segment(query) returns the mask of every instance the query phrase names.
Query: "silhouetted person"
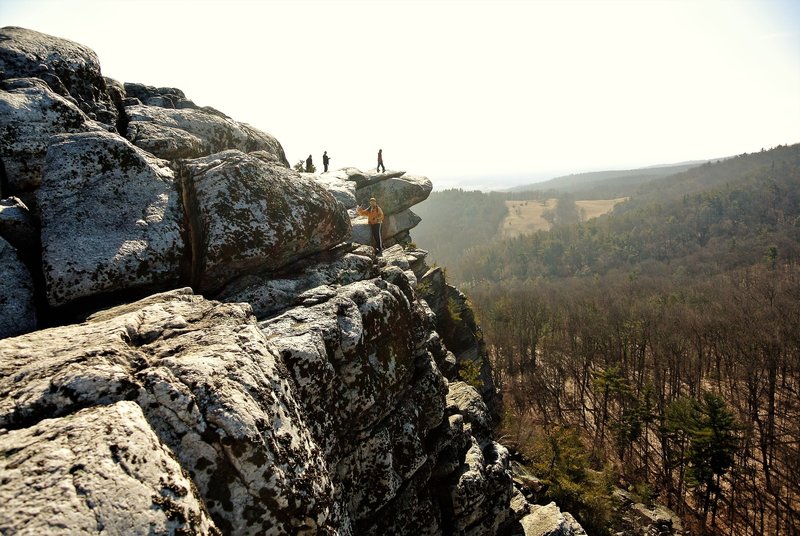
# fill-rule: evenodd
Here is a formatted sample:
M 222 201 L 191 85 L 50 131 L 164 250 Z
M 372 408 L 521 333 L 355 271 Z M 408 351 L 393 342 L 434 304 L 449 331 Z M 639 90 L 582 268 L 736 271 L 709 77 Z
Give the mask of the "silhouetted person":
M 307 159 L 306 160 L 306 167 L 305 171 L 308 172 L 312 172 L 313 163 L 312 162 L 312 155 L 309 155 Z
M 323 159 L 324 172 L 328 172 L 329 161 L 330 159 L 327 154 L 327 151 L 325 151 L 323 155 Z
M 375 198 L 369 198 L 369 209 L 362 209 L 360 205 L 357 205 L 356 210 L 359 215 L 367 217 L 370 226 L 373 242 L 377 255 L 382 255 L 382 248 L 381 227 L 384 217 L 383 210 L 379 207 Z
M 378 154 L 378 162 L 376 170 L 376 172 L 380 171 L 382 167 L 384 173 L 386 169 L 383 162 L 382 153 L 382 149 L 379 149 Z

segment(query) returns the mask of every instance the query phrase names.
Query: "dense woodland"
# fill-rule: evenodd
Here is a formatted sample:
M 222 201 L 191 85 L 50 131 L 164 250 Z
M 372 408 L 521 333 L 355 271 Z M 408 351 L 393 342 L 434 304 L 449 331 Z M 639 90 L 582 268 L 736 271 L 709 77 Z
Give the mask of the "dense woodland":
M 681 514 L 693 534 L 800 534 L 800 153 L 800 144 L 707 164 L 641 185 L 625 194 L 631 197 L 607 216 L 507 240 L 497 240 L 495 233 L 503 217 L 503 195 L 455 191 L 434 193 L 425 208 L 439 217 L 432 229 L 426 213 L 416 239 L 419 246 L 438 252 L 438 239 L 452 246 L 440 260 L 451 279 L 471 298 L 494 364 L 497 385 L 502 389 L 506 412 L 500 433 L 520 451 L 526 469 L 546 482 L 545 500 L 555 499 L 577 516 L 591 534 L 604 534 L 612 524 L 611 485 L 622 485 L 643 500 L 658 500 Z M 559 201 L 565 214 L 580 191 Z M 465 214 L 451 229 L 448 214 Z

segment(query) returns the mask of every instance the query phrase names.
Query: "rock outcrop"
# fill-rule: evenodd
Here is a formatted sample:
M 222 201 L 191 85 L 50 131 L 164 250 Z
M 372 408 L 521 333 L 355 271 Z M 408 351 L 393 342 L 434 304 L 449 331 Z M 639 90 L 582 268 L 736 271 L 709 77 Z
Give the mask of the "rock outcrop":
M 350 168 L 319 175 L 291 171 L 278 140 L 210 108 L 198 108 L 181 90 L 104 80 L 93 52 L 79 45 L 19 28 L 0 29 L 0 125 L 9 136 L 0 149 L 0 275 L 4 283 L 0 292 L 0 533 L 25 533 L 425 535 L 510 534 L 532 510 L 513 487 L 507 450 L 492 437 L 494 391 L 480 334 L 465 298 L 425 264 L 425 253 L 412 247 L 409 232 L 420 220 L 409 208 L 429 195 L 431 181 L 399 172 L 372 174 Z M 375 196 L 386 212 L 385 252 L 377 257 L 354 207 Z

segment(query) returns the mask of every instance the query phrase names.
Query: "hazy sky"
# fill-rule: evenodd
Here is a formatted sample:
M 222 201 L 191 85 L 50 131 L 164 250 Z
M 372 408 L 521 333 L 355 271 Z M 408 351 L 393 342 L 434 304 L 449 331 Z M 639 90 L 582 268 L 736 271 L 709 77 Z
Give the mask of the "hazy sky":
M 429 176 L 438 190 L 452 186 L 498 188 L 580 171 L 628 168 L 726 156 L 800 142 L 800 1 L 739 0 L 597 1 L 369 1 L 53 0 L 0 0 L 0 26 L 17 25 L 86 44 L 98 54 L 104 74 L 119 81 L 180 88 L 200 106 L 208 105 L 278 137 L 292 164 L 312 154 L 319 169 L 324 149 L 332 156 L 332 167 L 374 167 L 378 148 L 383 148 L 386 167 Z

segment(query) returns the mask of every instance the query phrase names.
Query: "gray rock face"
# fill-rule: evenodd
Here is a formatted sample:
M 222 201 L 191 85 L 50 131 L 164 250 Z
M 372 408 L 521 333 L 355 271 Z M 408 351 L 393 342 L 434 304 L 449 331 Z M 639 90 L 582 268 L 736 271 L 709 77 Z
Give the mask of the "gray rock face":
M 138 404 L 123 401 L 112 405 L 89 408 L 61 418 L 43 420 L 26 429 L 14 430 L 0 435 L 0 471 L 3 475 L 3 484 L 0 488 L 0 500 L 7 512 L 15 512 L 14 516 L 0 515 L 0 532 L 7 534 L 92 534 L 96 533 L 142 535 L 155 534 L 220 534 L 207 512 L 192 483 L 172 454 L 152 432 Z M 41 490 L 34 494 L 29 489 Z
M 19 429 L 34 427 L 44 419 L 71 415 L 80 409 L 134 400 L 139 406 L 153 432 L 171 451 L 192 478 L 216 525 L 226 534 L 288 534 L 319 531 L 325 533 L 333 492 L 322 455 L 309 433 L 286 370 L 257 327 L 246 306 L 209 302 L 183 291 L 157 295 L 137 303 L 98 313 L 85 324 L 45 330 L 0 342 L 0 417 L 0 428 Z
M 403 175 L 399 177 L 389 178 L 369 183 L 356 190 L 357 202 L 363 206 L 367 206 L 370 198 L 373 197 L 377 199 L 379 204 L 386 214 L 398 214 L 428 198 L 432 190 L 432 183 L 427 177 Z
M 42 184 L 37 193 L 41 214 L 42 261 L 48 301 L 53 307 L 93 295 L 131 289 L 165 289 L 178 283 L 183 253 L 182 223 L 183 215 L 173 173 L 165 164 L 133 146 L 121 137 L 109 133 L 94 132 L 90 133 L 59 135 L 49 147 L 45 162 Z
M 480 444 L 473 438 L 465 459 L 456 474 L 456 482 L 450 488 L 453 518 L 452 523 L 455 533 L 473 535 L 496 534 L 499 527 L 507 521 L 511 514 L 509 506 L 513 490 L 508 472 L 508 452 L 505 447 L 493 442 L 482 448 Z
M 122 91 L 125 96 L 132 103 L 144 104 L 148 106 L 158 106 L 168 108 L 198 108 L 192 101 L 187 99 L 183 91 L 177 88 L 163 87 L 158 88 L 138 83 L 124 83 L 122 86 Z
M 93 130 L 103 130 L 100 126 L 88 120 L 84 113 L 73 103 L 52 91 L 43 81 L 33 78 L 3 80 L 0 84 L 0 156 L 5 168 L 8 192 L 2 192 L 3 196 L 13 194 L 17 195 L 34 191 L 40 184 L 43 163 L 50 137 L 55 134 Z
M 346 208 L 350 210 L 354 209 L 357 203 L 356 198 L 356 184 L 352 181 L 347 180 L 347 175 L 342 171 L 332 171 L 332 172 L 320 174 L 303 174 L 309 176 L 315 181 L 324 187 Z
M 406 171 L 395 171 L 389 170 L 385 172 L 362 171 L 353 167 L 340 168 L 339 172 L 344 173 L 349 181 L 356 183 L 357 188 L 362 188 L 370 184 L 392 178 L 402 177 Z
M 194 107 L 176 109 L 157 106 L 134 105 L 124 108 L 129 120 L 127 134 L 127 138 L 135 145 L 161 158 L 172 160 L 198 158 L 230 149 L 235 149 L 243 152 L 264 151 L 271 154 L 287 168 L 288 163 L 281 145 L 275 138 L 248 125 L 237 122 L 218 112 Z
M 387 265 L 376 278 L 307 291 L 314 299 L 256 324 L 247 306 L 210 302 L 184 291 L 166 293 L 95 314 L 85 324 L 53 328 L 0 342 L 0 428 L 25 430 L 48 418 L 71 416 L 82 409 L 135 400 L 157 439 L 172 451 L 193 482 L 217 527 L 228 534 L 295 534 L 300 532 L 350 534 L 440 534 L 448 527 L 460 527 L 464 534 L 492 534 L 506 517 L 512 490 L 506 450 L 488 440 L 483 447 L 472 434 L 480 407 L 467 395 L 444 400 L 448 387 L 428 349 L 432 347 L 429 316 L 400 267 Z M 457 384 L 455 393 L 471 389 Z
M 35 330 L 37 323 L 34 302 L 34 287 L 31 274 L 19 258 L 14 248 L 4 239 L 0 237 L 0 290 L 0 339 L 17 335 Z
M 449 390 L 447 396 L 448 409 L 451 411 L 461 413 L 464 417 L 466 423 L 470 424 L 470 431 L 478 440 L 484 442 L 490 439 L 492 431 L 492 417 L 487 407 L 480 394 L 475 388 L 464 382 L 460 381 L 454 381 L 449 383 Z
M 192 215 L 193 248 L 196 255 L 201 255 L 204 265 L 196 276 L 201 291 L 217 291 L 236 276 L 259 271 L 272 272 L 299 259 L 330 248 L 345 240 L 350 235 L 350 223 L 346 211 L 324 188 L 277 163 L 266 153 L 244 154 L 238 151 L 228 151 L 188 162 L 186 168 L 188 175 L 184 186 L 191 200 L 189 210 Z
M 479 392 L 491 409 L 496 412 L 498 401 L 484 344 L 472 310 L 465 296 L 457 289 L 446 283 L 443 271 L 439 267 L 428 270 L 420 279 L 420 294 L 428 303 L 436 316 L 436 329 L 443 338 L 446 346 L 456 355 L 459 377 L 479 386 Z M 455 318 L 450 310 L 457 312 Z
M 95 53 L 87 47 L 68 40 L 17 27 L 5 27 L 0 30 L 0 71 L 4 73 L 4 78 L 38 78 L 44 80 L 55 93 L 73 100 L 80 109 L 102 123 L 112 125 L 116 122 L 117 113 L 106 91 L 105 81 L 101 74 L 99 62 Z
M 357 527 L 367 524 L 379 509 L 387 513 L 395 510 L 389 503 L 396 497 L 401 486 L 429 461 L 424 439 L 442 420 L 446 385 L 431 358 L 415 338 L 423 320 L 399 287 L 377 279 L 348 284 L 326 302 L 308 307 L 295 308 L 259 324 L 263 332 L 281 354 L 298 386 L 298 398 L 303 405 L 313 433 L 337 475 L 343 504 Z M 426 371 L 415 380 L 415 372 Z
M 522 518 L 520 522 L 524 531 L 524 536 L 584 536 L 586 533 L 569 513 L 563 513 L 554 502 L 544 506 L 535 505 L 531 506 L 531 513 Z
M 334 287 L 345 285 L 361 280 L 373 278 L 378 276 L 371 248 L 362 247 L 358 248 L 341 247 L 302 260 L 288 267 L 284 272 L 291 272 L 290 276 L 281 277 L 272 275 L 254 275 L 238 278 L 228 285 L 217 295 L 218 299 L 230 302 L 245 302 L 251 305 L 256 316 L 260 318 L 272 315 L 291 306 L 302 305 L 313 305 L 329 299 L 335 291 Z

